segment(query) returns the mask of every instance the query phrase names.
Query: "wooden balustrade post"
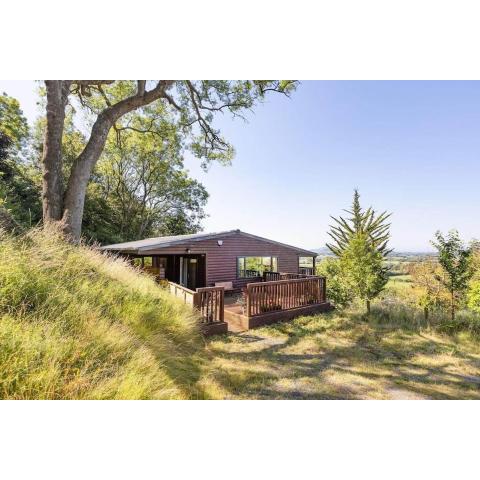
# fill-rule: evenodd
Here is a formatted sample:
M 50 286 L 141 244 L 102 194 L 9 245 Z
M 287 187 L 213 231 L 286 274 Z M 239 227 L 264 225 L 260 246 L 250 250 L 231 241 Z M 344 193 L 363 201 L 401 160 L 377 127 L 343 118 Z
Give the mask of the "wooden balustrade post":
M 200 293 L 196 292 L 193 295 L 193 306 L 199 309 L 200 309 L 200 300 L 199 302 L 200 297 Z
M 219 317 L 220 322 L 224 322 L 224 287 L 222 287 L 220 291 L 220 319 Z

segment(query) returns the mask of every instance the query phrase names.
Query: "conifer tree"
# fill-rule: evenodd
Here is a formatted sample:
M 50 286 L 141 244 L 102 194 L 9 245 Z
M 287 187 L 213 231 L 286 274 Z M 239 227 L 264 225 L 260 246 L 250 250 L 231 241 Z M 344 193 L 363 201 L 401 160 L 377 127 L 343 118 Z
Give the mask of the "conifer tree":
M 371 243 L 372 247 L 385 258 L 392 250 L 387 248 L 388 242 L 390 236 L 389 232 L 390 224 L 385 222 L 392 214 L 384 212 L 377 215 L 375 210 L 371 207 L 364 211 L 360 204 L 360 196 L 358 190 L 355 188 L 352 206 L 350 210 L 343 210 L 351 216 L 348 219 L 341 216 L 339 218 L 331 217 L 337 225 L 330 225 L 331 231 L 327 233 L 332 239 L 333 243 L 327 243 L 327 246 L 334 255 L 340 257 L 348 246 L 352 238 L 357 235 L 365 235 L 367 240 Z
M 388 268 L 385 266 L 382 255 L 377 249 L 375 249 L 365 233 L 358 233 L 353 236 L 346 248 L 342 253 L 339 262 L 346 283 L 355 297 L 364 302 L 366 306 L 367 314 L 370 314 L 371 301 L 378 296 L 388 282 Z
M 367 313 L 370 313 L 370 303 L 384 288 L 388 280 L 388 270 L 384 262 L 385 258 L 392 250 L 388 248 L 390 223 L 385 222 L 391 214 L 384 212 L 377 215 L 372 206 L 365 210 L 360 206 L 360 195 L 355 188 L 352 206 L 350 210 L 344 210 L 351 216 L 347 218 L 341 217 L 331 217 L 336 223 L 328 232 L 334 243 L 327 243 L 327 246 L 337 258 L 339 269 L 341 273 L 341 280 L 354 297 L 359 299 L 366 304 Z

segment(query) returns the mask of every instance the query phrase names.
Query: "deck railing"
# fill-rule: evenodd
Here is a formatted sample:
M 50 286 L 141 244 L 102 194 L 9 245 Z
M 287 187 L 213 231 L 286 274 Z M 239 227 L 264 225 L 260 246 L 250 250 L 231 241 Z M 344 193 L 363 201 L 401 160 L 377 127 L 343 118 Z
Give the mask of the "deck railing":
M 285 280 L 290 280 L 294 279 L 307 278 L 311 276 L 311 275 L 303 273 L 297 273 L 275 272 L 271 272 L 265 271 L 263 274 L 263 281 L 265 282 Z
M 168 282 L 168 288 L 170 293 L 176 297 L 181 299 L 184 303 L 189 304 L 193 306 L 195 302 L 195 296 L 196 292 L 180 285 L 172 282 Z
M 198 288 L 196 292 L 195 302 L 194 306 L 198 308 L 202 315 L 203 322 L 205 323 L 224 322 L 224 287 L 205 287 L 203 288 Z
M 288 310 L 304 306 L 319 304 L 326 302 L 326 279 L 323 277 L 310 277 L 304 278 L 265 282 L 248 284 L 246 292 L 246 312 L 249 317 L 263 314 L 275 311 Z
M 299 274 L 300 274 L 309 275 L 307 276 L 315 275 L 315 269 L 312 267 L 299 267 Z
M 224 287 L 211 287 L 199 288 L 195 291 L 191 290 L 187 288 L 172 282 L 168 282 L 168 286 L 170 293 L 179 298 L 185 303 L 199 310 L 202 318 L 202 323 L 215 323 L 224 321 Z

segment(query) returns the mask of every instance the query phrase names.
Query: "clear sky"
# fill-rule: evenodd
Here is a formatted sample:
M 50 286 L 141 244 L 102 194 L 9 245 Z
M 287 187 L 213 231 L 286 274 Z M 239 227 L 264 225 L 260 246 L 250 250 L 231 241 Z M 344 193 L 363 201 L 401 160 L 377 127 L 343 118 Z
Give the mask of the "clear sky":
M 217 231 L 235 228 L 302 247 L 315 248 L 325 245 L 330 215 L 336 215 L 350 205 L 354 187 L 359 188 L 363 205 L 392 212 L 392 246 L 399 250 L 428 250 L 435 231 L 456 228 L 465 239 L 480 236 L 480 82 L 357 82 L 351 81 L 339 82 L 307 81 L 302 83 L 290 99 L 273 94 L 248 117 L 248 123 L 225 116 L 218 118 L 217 125 L 235 147 L 237 154 L 231 167 L 213 165 L 207 173 L 202 172 L 196 159 L 188 157 L 186 163 L 192 175 L 203 182 L 210 194 L 204 226 L 206 231 Z M 37 115 L 34 82 L 0 81 L 0 90 L 18 98 L 30 121 Z

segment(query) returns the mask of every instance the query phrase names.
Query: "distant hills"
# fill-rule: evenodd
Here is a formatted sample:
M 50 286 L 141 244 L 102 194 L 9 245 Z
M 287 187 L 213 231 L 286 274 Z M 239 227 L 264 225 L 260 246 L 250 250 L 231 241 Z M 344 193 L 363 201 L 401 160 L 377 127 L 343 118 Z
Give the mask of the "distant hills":
M 417 257 L 433 257 L 437 256 L 436 252 L 428 251 L 399 251 L 395 250 L 388 256 L 393 257 L 402 257 L 406 258 Z M 320 247 L 318 248 L 309 249 L 309 250 L 318 253 L 321 257 L 330 256 L 334 256 L 327 247 Z
M 319 247 L 321 248 L 317 248 L 309 249 L 309 250 L 319 254 L 319 255 L 324 256 L 333 256 L 333 255 L 327 247 Z

